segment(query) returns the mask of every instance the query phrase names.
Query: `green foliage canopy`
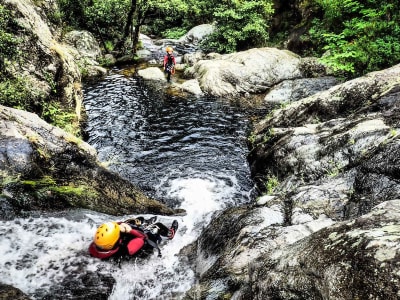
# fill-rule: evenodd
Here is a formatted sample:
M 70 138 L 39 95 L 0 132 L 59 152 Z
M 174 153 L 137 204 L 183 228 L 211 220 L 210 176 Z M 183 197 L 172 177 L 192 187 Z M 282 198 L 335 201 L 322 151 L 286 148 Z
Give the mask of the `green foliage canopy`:
M 11 61 L 16 61 L 20 54 L 18 47 L 20 41 L 15 35 L 14 30 L 18 30 L 19 26 L 15 24 L 13 12 L 4 6 L 0 4 L 0 79 L 4 76 L 6 76 L 5 71 L 5 64 Z
M 229 0 L 223 2 L 216 6 L 213 14 L 216 25 L 216 30 L 205 42 L 210 49 L 214 49 L 219 52 L 233 52 L 261 46 L 265 45 L 268 40 L 268 25 L 274 11 L 272 1 L 268 0 L 257 1 L 247 0 Z
M 315 0 L 323 9 L 325 13 L 324 18 L 315 20 L 310 32 L 321 50 L 325 51 L 322 61 L 329 65 L 333 70 L 343 74 L 346 77 L 352 77 L 362 75 L 368 72 L 386 68 L 392 66 L 400 61 L 400 26 L 399 21 L 400 3 L 396 0 L 388 0 L 384 1 L 374 0 L 363 1 L 353 0 Z

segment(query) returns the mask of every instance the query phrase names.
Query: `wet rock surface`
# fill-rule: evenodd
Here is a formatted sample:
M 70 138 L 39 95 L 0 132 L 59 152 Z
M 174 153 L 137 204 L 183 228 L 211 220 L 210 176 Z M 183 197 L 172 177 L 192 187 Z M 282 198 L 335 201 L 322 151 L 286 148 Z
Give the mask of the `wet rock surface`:
M 261 191 L 270 193 L 260 198 L 256 203 L 225 212 L 216 217 L 200 238 L 195 250 L 199 257 L 193 263 L 198 272 L 199 282 L 186 294 L 186 299 L 229 297 L 237 299 L 398 299 L 399 263 L 399 223 L 400 201 L 398 177 L 399 171 L 398 159 L 399 155 L 398 119 L 393 116 L 398 111 L 400 64 L 391 68 L 340 84 L 306 98 L 301 99 L 275 111 L 255 125 L 255 130 L 249 139 L 251 150 L 249 157 L 252 172 Z M 214 240 L 213 247 L 207 243 Z
M 1 284 L 0 282 L 0 299 L 5 299 L 24 300 L 28 300 L 31 298 L 18 289 L 9 285 Z
M 118 215 L 129 213 L 151 213 L 172 214 L 173 210 L 155 200 L 147 198 L 141 191 L 126 180 L 102 167 L 98 161 L 95 150 L 86 143 L 56 127 L 49 125 L 34 114 L 1 106 L 0 111 L 0 159 L 2 186 L 2 210 L 1 215 L 7 218 L 20 214 L 24 211 L 45 210 L 56 210 L 74 207 L 80 207 L 89 208 L 111 214 Z
M 374 207 L 371 212 L 353 220 L 342 222 L 321 230 L 307 238 L 292 245 L 279 250 L 268 256 L 264 254 L 250 268 L 255 271 L 250 275 L 251 289 L 255 299 L 398 299 L 400 295 L 398 290 L 400 262 L 400 223 L 400 200 L 391 200 Z

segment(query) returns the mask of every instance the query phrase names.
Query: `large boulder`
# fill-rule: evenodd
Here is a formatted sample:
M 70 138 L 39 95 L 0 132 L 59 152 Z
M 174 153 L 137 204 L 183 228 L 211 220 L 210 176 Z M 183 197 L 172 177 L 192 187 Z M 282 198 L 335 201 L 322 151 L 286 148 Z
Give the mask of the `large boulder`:
M 65 45 L 64 47 L 68 53 L 72 55 L 76 64 L 85 71 L 81 72 L 83 80 L 90 80 L 95 78 L 104 76 L 107 74 L 107 70 L 99 65 L 100 64 L 96 61 L 103 56 L 98 42 L 90 32 L 86 31 L 78 31 L 74 30 L 65 34 L 63 41 Z
M 396 128 L 400 125 L 396 116 L 399 110 L 399 88 L 400 64 L 389 69 L 377 72 L 349 81 L 290 104 L 272 113 L 266 118 L 255 125 L 255 131 L 251 138 L 252 151 L 249 156 L 253 177 L 261 179 L 258 186 L 263 187 L 270 178 L 276 178 L 279 183 L 274 192 L 287 196 L 286 200 L 295 208 L 300 208 L 318 216 L 322 211 L 334 219 L 354 217 L 366 213 L 374 206 L 384 201 L 400 197 L 400 189 L 398 185 L 400 166 L 397 157 L 400 152 L 400 144 Z
M 0 106 L 0 165 L 1 193 L 0 218 L 7 219 L 28 211 L 55 210 L 76 207 L 81 207 L 115 215 L 139 213 L 172 214 L 173 210 L 158 202 L 145 196 L 137 187 L 101 166 L 97 159 L 96 152 L 91 146 L 68 133 L 41 120 L 37 115 L 27 112 Z
M 330 299 L 334 300 L 349 299 L 400 299 L 400 293 L 398 286 L 400 278 L 400 223 L 400 199 L 382 203 L 369 213 L 351 221 L 341 222 L 321 230 L 307 238 L 302 240 L 295 244 L 278 249 L 271 255 L 263 255 L 249 267 L 254 271 L 250 276 L 250 284 L 254 299 Z
M 300 78 L 302 74 L 299 67 L 301 62 L 300 57 L 289 51 L 274 49 L 276 48 L 257 48 L 241 52 L 223 55 L 218 58 L 211 60 L 201 60 L 194 64 L 193 71 L 200 84 L 201 89 L 206 93 L 217 96 L 237 96 L 241 95 L 263 93 L 276 84 L 284 80 L 291 79 Z
M 197 44 L 203 40 L 215 30 L 215 27 L 211 24 L 202 24 L 192 28 L 192 29 L 188 31 L 185 35 L 178 39 L 178 42 L 184 44 L 188 43 Z
M 87 31 L 80 31 L 74 30 L 65 34 L 64 39 L 63 39 L 65 43 L 72 46 L 84 57 L 90 58 L 95 60 L 101 57 L 101 50 L 99 45 L 97 41 L 91 33 Z
M 7 64 L 5 72 L 12 78 L 22 78 L 31 92 L 31 105 L 27 104 L 28 107 L 36 107 L 35 113 L 42 111 L 45 107 L 37 107 L 52 100 L 60 102 L 63 107 L 71 111 L 75 110 L 79 120 L 82 109 L 82 77 L 101 76 L 105 74 L 105 70 L 99 66 L 95 59 L 99 57 L 99 48 L 97 43 L 88 32 L 77 32 L 67 33 L 66 38 L 69 44 L 61 43 L 61 31 L 57 29 L 48 16 L 53 16 L 59 14 L 59 10 L 56 1 L 38 1 L 34 2 L 25 0 L 7 0 L 3 2 L 9 10 L 13 11 L 14 21 L 16 28 L 10 28 L 20 42 L 18 46 L 21 53 L 18 63 Z
M 167 81 L 166 76 L 162 70 L 160 68 L 156 67 L 150 67 L 148 68 L 139 70 L 138 73 L 139 76 L 146 80 L 151 80 L 155 81 L 166 82 Z

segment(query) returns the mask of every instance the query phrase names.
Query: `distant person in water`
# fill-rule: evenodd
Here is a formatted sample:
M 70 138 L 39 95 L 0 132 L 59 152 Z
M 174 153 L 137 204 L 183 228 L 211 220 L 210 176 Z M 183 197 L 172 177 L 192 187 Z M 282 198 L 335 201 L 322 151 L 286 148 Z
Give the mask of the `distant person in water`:
M 98 227 L 93 240 L 89 247 L 89 252 L 91 256 L 102 259 L 128 257 L 144 252 L 145 254 L 152 253 L 154 249 L 158 249 L 158 256 L 161 257 L 161 252 L 158 244 L 162 241 L 162 237 L 169 239 L 173 238 L 178 228 L 178 224 L 177 220 L 174 220 L 170 228 L 159 222 L 155 223 L 156 217 L 152 218 L 146 222 L 142 216 L 134 219 L 130 219 L 123 222 L 108 222 L 103 224 Z
M 171 77 L 172 76 L 170 75 L 175 73 L 175 68 L 176 62 L 175 58 L 172 53 L 173 53 L 173 48 L 169 46 L 165 48 L 167 53 L 164 57 L 164 65 L 163 63 L 164 68 L 164 72 L 167 73 L 167 82 L 170 82 Z

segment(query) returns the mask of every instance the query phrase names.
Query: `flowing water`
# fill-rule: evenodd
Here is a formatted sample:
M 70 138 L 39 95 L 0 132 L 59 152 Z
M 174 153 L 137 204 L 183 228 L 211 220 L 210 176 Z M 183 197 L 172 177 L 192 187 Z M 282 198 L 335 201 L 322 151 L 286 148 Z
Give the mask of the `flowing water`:
M 119 70 L 115 70 L 101 82 L 85 87 L 84 102 L 88 117 L 88 143 L 96 148 L 100 161 L 113 171 L 137 185 L 148 195 L 160 200 L 170 206 L 187 210 L 184 216 L 168 217 L 159 216 L 159 220 L 169 226 L 174 218 L 179 221 L 179 229 L 175 239 L 162 243 L 162 258 L 153 256 L 145 260 L 132 260 L 118 265 L 88 257 L 87 248 L 98 225 L 116 218 L 104 214 L 82 210 L 15 220 L 0 223 L 0 247 L 4 251 L 0 261 L 3 265 L 0 274 L 3 282 L 17 287 L 35 298 L 77 298 L 73 286 L 80 286 L 87 289 L 86 297 L 101 289 L 101 283 L 86 279 L 81 275 L 92 273 L 111 277 L 116 282 L 108 299 L 178 299 L 193 285 L 195 272 L 177 255 L 182 248 L 194 241 L 213 216 L 227 207 L 248 202 L 253 198 L 253 184 L 246 158 L 247 150 L 245 138 L 249 125 L 248 117 L 242 108 L 211 97 L 184 97 L 172 96 L 165 93 L 166 86 L 156 90 L 148 88 L 140 78 L 123 75 Z M 132 216 L 121 216 L 121 220 Z

